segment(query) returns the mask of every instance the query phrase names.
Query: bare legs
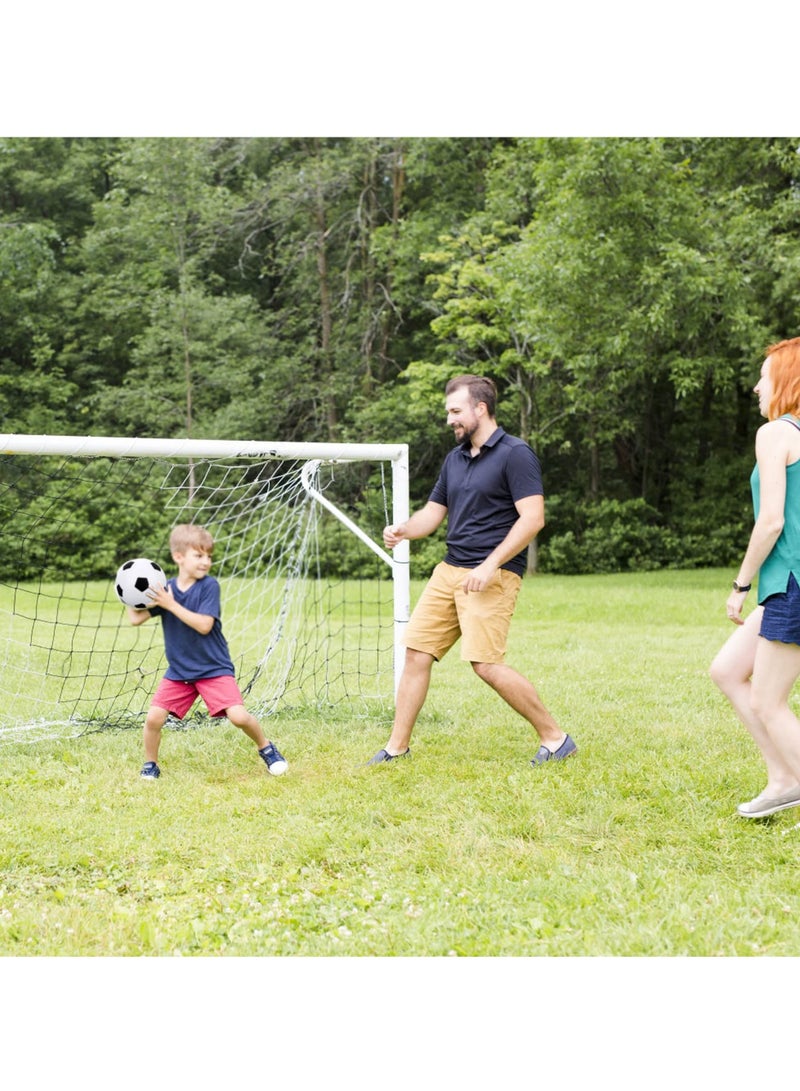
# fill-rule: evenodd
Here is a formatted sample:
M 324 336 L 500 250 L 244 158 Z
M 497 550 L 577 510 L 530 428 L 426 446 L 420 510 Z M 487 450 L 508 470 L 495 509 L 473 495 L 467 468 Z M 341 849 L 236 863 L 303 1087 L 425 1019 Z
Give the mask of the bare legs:
M 230 722 L 245 733 L 255 743 L 259 750 L 268 745 L 268 740 L 264 734 L 257 719 L 242 705 L 230 706 L 226 711 L 226 715 Z
M 168 711 L 157 706 L 151 706 L 145 720 L 143 736 L 145 758 L 145 762 L 157 762 L 161 738 L 162 729 L 167 719 Z M 268 745 L 268 741 L 255 717 L 245 709 L 244 705 L 236 705 L 226 709 L 226 716 L 232 724 L 242 730 L 256 745 L 260 751 Z
M 393 729 L 385 750 L 392 756 L 405 752 L 408 748 L 414 724 L 427 696 L 434 657 L 428 653 L 409 648 L 406 651 L 404 667 L 397 693 Z
M 789 788 L 800 783 L 800 721 L 789 706 L 789 698 L 800 671 L 800 646 L 759 638 L 756 653 L 751 695 L 753 711 L 766 729 L 770 742 L 777 752 L 781 763 L 789 775 Z
M 168 715 L 168 711 L 157 706 L 151 706 L 146 716 L 143 735 L 145 759 L 146 762 L 157 762 L 162 730 Z
M 566 736 L 543 704 L 534 686 L 523 676 L 505 664 L 471 663 L 475 673 L 504 699 L 508 705 L 531 723 L 545 746 L 552 750 L 558 749 Z M 393 729 L 385 750 L 392 755 L 402 753 L 408 748 L 415 722 L 427 696 L 434 659 L 430 654 L 407 648 L 404 669 L 398 691 Z
M 510 706 L 533 726 L 543 744 L 553 752 L 564 742 L 565 735 L 544 705 L 536 689 L 528 679 L 506 664 L 473 663 L 472 666 L 476 674 L 496 691 Z
M 788 706 L 789 695 L 800 672 L 800 647 L 762 639 L 758 636 L 763 608 L 758 607 L 749 615 L 744 624 L 733 633 L 715 658 L 710 669 L 711 678 L 731 703 L 737 716 L 750 732 L 766 765 L 768 781 L 763 793 L 773 797 L 800 785 L 800 723 Z

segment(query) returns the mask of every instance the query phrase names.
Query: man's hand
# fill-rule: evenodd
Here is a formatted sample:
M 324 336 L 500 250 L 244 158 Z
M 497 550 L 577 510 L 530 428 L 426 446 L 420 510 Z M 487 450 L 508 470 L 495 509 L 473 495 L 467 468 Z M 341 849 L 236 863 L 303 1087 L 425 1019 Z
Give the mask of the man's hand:
M 497 571 L 497 566 L 485 561 L 481 564 L 469 572 L 462 585 L 462 589 L 466 593 L 483 591 L 492 581 Z
M 406 530 L 406 524 L 390 525 L 385 527 L 383 533 L 383 538 L 385 546 L 392 549 L 394 548 L 407 537 Z

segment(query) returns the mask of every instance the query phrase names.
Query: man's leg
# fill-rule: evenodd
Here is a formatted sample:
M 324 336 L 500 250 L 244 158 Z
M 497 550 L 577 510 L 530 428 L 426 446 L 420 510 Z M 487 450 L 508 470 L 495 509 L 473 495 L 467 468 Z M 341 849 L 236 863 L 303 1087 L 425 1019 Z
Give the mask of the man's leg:
M 385 749 L 389 755 L 394 756 L 404 753 L 409 747 L 412 732 L 418 715 L 424 704 L 429 687 L 434 657 L 428 653 L 407 647 L 405 657 L 405 662 L 399 685 L 396 699 L 395 716 L 391 735 Z
M 460 627 L 454 601 L 454 592 L 463 579 L 463 570 L 440 562 L 434 570 L 415 607 L 405 633 L 406 647 L 404 668 L 399 683 L 395 700 L 395 714 L 392 731 L 386 746 L 367 764 L 376 764 L 407 752 L 415 722 L 427 696 L 433 663 L 441 659 L 460 637 Z M 409 647 L 407 643 L 418 644 L 431 651 L 423 651 L 416 647 Z
M 472 662 L 473 669 L 478 676 L 495 690 L 511 707 L 534 727 L 543 745 L 552 752 L 558 749 L 567 737 L 543 703 L 537 691 L 531 682 L 517 671 L 503 663 L 488 663 Z

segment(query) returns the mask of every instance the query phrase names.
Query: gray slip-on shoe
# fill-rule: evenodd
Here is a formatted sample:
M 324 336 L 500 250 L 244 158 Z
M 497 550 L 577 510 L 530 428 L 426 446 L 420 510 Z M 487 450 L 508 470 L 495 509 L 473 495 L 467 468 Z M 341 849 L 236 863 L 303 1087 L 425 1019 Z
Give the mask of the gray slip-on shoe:
M 400 758 L 405 758 L 410 756 L 410 748 L 407 748 L 403 753 L 395 755 L 391 755 L 384 749 L 379 750 L 365 765 L 372 765 L 379 764 L 396 760 Z
M 736 809 L 738 814 L 743 817 L 750 818 L 766 817 L 796 806 L 800 806 L 800 786 L 791 790 L 773 797 L 768 796 L 763 793 L 749 801 L 738 805 Z
M 535 766 L 551 760 L 563 760 L 577 753 L 577 746 L 568 733 L 558 749 L 554 751 L 549 750 L 546 746 L 542 745 L 533 759 L 531 759 L 531 764 Z

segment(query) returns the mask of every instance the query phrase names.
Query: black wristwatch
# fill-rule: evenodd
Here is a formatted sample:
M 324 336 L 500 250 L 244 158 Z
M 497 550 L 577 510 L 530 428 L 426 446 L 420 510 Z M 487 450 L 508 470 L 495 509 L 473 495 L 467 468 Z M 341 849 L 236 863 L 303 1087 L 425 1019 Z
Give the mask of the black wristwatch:
M 732 585 L 734 592 L 748 592 L 751 588 L 751 584 L 744 585 L 740 585 L 735 579 Z

